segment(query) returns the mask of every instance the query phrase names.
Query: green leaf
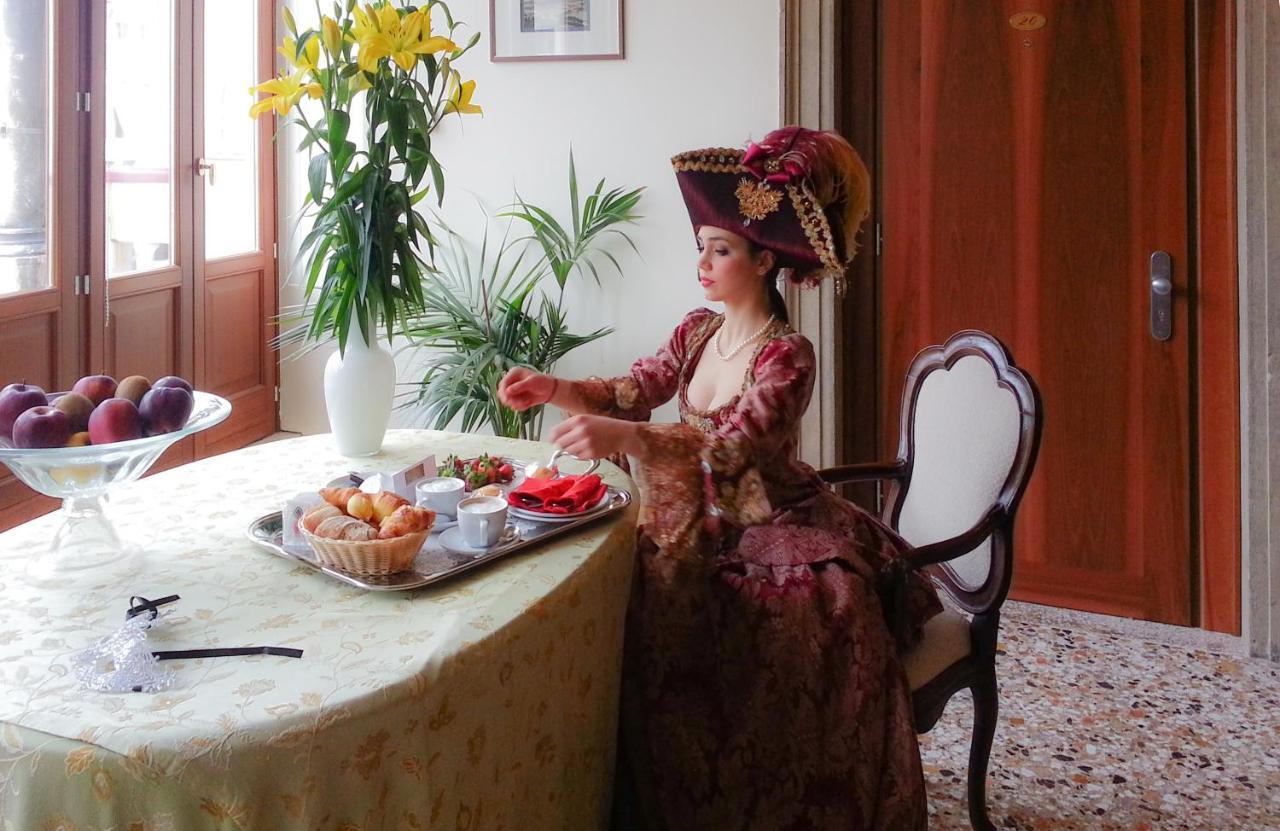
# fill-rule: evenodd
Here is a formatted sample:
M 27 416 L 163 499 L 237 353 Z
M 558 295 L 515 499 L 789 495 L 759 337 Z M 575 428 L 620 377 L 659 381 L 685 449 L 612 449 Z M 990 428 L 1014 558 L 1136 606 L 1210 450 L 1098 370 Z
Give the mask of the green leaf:
M 431 157 L 429 162 L 437 195 L 437 202 L 442 207 L 444 196 L 445 181 L 442 168 L 435 158 Z
M 311 200 L 318 205 L 321 204 L 325 185 L 327 180 L 328 153 L 319 153 L 310 160 L 308 171 L 308 176 Z
M 328 144 L 331 149 L 342 146 L 347 139 L 350 123 L 350 116 L 342 110 L 333 110 L 328 113 L 327 134 Z

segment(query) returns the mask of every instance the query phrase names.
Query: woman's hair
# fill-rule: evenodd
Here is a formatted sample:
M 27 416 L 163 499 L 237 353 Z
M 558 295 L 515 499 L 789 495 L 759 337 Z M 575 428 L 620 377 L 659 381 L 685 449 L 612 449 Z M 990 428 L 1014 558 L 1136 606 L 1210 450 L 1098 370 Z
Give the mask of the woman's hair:
M 789 317 L 784 298 L 777 286 L 781 268 L 777 264 L 775 255 L 775 264 L 764 277 L 770 310 L 774 317 L 784 323 L 789 323 Z M 748 250 L 754 258 L 767 249 L 747 239 Z

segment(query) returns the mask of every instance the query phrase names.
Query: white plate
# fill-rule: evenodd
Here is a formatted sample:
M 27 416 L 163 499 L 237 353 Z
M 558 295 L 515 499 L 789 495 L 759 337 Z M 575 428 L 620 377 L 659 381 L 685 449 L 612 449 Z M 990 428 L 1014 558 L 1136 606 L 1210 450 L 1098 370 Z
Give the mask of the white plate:
M 553 523 L 562 523 L 575 521 L 602 511 L 607 510 L 610 502 L 611 494 L 607 487 L 605 492 L 598 502 L 590 507 L 578 512 L 570 514 L 546 513 L 517 507 L 509 504 L 509 515 L 518 518 L 530 521 Z
M 438 534 L 457 525 L 457 521 L 456 517 L 448 514 L 441 513 L 437 513 L 435 522 L 432 527 L 431 534 Z
M 472 547 L 463 540 L 460 528 L 455 525 L 439 535 L 439 543 L 445 548 L 455 553 L 470 554 L 482 554 L 504 544 L 512 542 L 517 537 L 517 530 L 512 526 L 507 526 L 498 542 L 494 546 L 484 547 Z

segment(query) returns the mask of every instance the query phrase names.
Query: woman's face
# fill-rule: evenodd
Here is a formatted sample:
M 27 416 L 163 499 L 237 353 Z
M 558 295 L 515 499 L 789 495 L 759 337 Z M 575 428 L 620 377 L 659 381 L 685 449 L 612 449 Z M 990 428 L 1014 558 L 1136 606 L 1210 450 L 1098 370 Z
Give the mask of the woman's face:
M 698 261 L 698 278 L 708 301 L 731 302 L 751 299 L 755 295 L 763 295 L 766 291 L 764 277 L 773 266 L 773 254 L 765 249 L 753 255 L 748 240 L 732 232 L 711 226 L 703 226 L 697 231 Z

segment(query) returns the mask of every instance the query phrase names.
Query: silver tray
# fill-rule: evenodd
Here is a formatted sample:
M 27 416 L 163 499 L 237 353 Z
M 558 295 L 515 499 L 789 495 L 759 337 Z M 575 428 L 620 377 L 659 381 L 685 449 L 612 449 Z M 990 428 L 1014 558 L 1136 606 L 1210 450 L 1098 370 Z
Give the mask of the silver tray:
M 606 507 L 591 512 L 577 521 L 553 523 L 509 517 L 507 540 L 478 554 L 457 553 L 440 545 L 438 533 L 432 533 L 418 555 L 411 570 L 384 576 L 357 575 L 323 565 L 316 561 L 310 547 L 284 548 L 281 513 L 277 511 L 258 518 L 249 525 L 246 534 L 251 541 L 276 555 L 296 562 L 348 584 L 372 591 L 401 591 L 427 586 L 469 571 L 615 515 L 626 509 L 633 498 L 628 492 L 609 485 Z

